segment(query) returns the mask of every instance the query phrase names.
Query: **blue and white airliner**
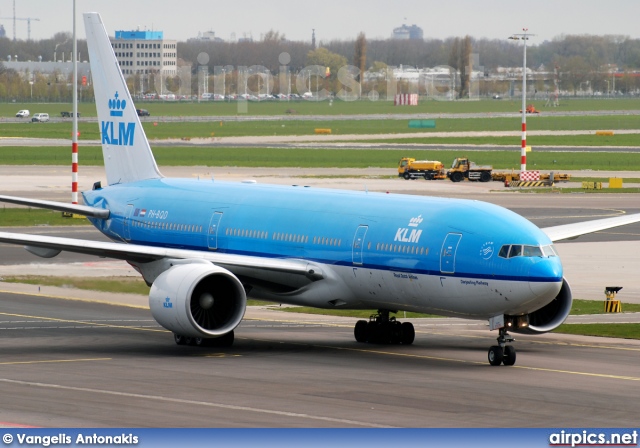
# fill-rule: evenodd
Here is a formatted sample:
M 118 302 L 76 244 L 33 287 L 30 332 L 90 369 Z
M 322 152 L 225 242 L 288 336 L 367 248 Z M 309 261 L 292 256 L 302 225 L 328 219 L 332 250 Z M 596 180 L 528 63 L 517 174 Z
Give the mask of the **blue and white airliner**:
M 489 349 L 488 360 L 493 365 L 514 365 L 516 357 L 509 332 L 544 333 L 559 327 L 571 310 L 572 295 L 553 241 L 640 221 L 640 214 L 540 229 L 519 215 L 498 206 L 476 201 L 259 184 L 164 178 L 159 171 L 99 14 L 87 12 L 84 17 L 108 186 L 96 181 L 92 190 L 82 193 L 85 206 L 4 196 L 1 201 L 82 214 L 113 243 L 1 232 L 0 242 L 25 245 L 28 251 L 45 258 L 67 251 L 125 260 L 137 269 L 151 287 L 149 301 L 151 312 L 160 325 L 173 333 L 177 344 L 230 346 L 233 342 L 234 331 L 244 316 L 247 296 L 274 302 L 331 309 L 375 309 L 377 314 L 354 325 L 355 340 L 364 343 L 413 344 L 415 333 L 411 322 L 399 323 L 391 314 L 403 310 L 489 321 L 491 330 L 498 330 L 498 344 Z

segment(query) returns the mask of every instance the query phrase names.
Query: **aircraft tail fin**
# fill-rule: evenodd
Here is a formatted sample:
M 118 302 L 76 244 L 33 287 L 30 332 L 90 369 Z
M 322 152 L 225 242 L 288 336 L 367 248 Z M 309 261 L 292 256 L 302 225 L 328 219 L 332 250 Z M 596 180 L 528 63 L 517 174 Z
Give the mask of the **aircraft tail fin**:
M 111 43 L 99 13 L 84 13 L 84 19 L 96 105 L 97 109 L 107 181 L 109 185 L 163 177 L 159 171 L 146 136 L 142 127 L 124 77 L 121 71 Z

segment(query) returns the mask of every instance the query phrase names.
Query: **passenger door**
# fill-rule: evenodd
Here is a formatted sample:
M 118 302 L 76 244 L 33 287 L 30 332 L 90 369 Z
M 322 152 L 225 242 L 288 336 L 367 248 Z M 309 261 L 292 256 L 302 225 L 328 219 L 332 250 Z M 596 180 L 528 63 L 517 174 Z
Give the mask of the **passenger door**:
M 462 236 L 461 234 L 457 233 L 449 233 L 445 238 L 442 247 L 440 261 L 440 265 L 441 273 L 446 274 L 451 274 L 455 273 L 455 262 L 457 249 Z
M 354 237 L 352 249 L 352 259 L 354 265 L 363 265 L 363 253 L 365 241 L 365 237 L 369 226 L 364 225 L 360 225 L 357 229 Z
M 221 212 L 214 212 L 214 214 L 212 215 L 208 229 L 208 248 L 211 250 L 217 250 L 218 246 L 217 241 L 217 235 L 220 223 L 223 213 Z

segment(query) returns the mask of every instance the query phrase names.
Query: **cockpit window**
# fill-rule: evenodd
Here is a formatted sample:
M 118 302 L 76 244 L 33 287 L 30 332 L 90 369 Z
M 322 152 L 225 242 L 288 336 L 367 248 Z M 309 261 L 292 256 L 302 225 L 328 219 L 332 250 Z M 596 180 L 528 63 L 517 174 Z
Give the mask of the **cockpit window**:
M 503 246 L 502 246 L 499 252 L 498 256 L 504 258 L 508 258 L 509 248 L 510 250 L 510 245 L 505 245 Z
M 556 257 L 558 256 L 553 245 L 542 246 L 524 245 L 503 245 L 500 249 L 498 256 L 502 258 L 527 257 Z
M 542 257 L 543 255 L 542 249 L 538 246 L 531 246 L 525 245 L 523 250 L 523 256 L 528 257 Z
M 509 254 L 509 258 L 517 257 L 522 255 L 522 246 L 520 245 L 512 245 Z

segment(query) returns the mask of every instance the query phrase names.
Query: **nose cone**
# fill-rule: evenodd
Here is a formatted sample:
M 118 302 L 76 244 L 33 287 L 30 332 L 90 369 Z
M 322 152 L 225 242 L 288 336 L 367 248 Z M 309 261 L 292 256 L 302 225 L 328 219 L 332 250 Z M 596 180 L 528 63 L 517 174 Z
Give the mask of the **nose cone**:
M 538 298 L 547 298 L 551 300 L 556 297 L 562 286 L 563 276 L 563 269 L 559 257 L 552 257 L 548 258 L 540 258 L 530 267 L 529 276 L 529 284 L 532 291 Z
M 530 267 L 529 273 L 530 281 L 535 282 L 561 282 L 563 275 L 563 268 L 559 257 L 551 257 L 547 258 L 538 258 Z

